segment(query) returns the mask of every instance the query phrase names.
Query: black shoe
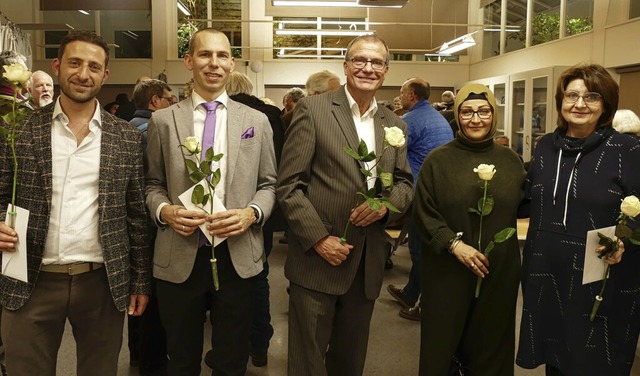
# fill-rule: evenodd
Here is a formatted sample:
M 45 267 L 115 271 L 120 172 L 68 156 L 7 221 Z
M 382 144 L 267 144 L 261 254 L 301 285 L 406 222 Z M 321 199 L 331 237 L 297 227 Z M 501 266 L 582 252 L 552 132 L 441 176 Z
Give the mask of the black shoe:
M 400 310 L 399 315 L 403 318 L 414 321 L 420 321 L 421 319 L 421 313 L 420 308 L 419 306 L 415 306 L 407 309 L 403 308 Z
M 252 364 L 256 367 L 263 367 L 267 365 L 268 361 L 267 353 L 255 353 L 251 352 L 250 355 L 251 360 Z
M 403 289 L 402 289 L 390 284 L 390 285 L 387 286 L 387 290 L 390 294 L 403 308 L 408 309 L 414 306 L 416 302 L 411 302 L 405 297 Z
M 213 369 L 214 362 L 213 357 L 213 352 L 214 351 L 210 350 L 205 354 L 204 361 L 205 363 L 209 368 Z
M 385 270 L 389 270 L 393 268 L 394 266 L 393 262 L 390 257 L 385 262 Z

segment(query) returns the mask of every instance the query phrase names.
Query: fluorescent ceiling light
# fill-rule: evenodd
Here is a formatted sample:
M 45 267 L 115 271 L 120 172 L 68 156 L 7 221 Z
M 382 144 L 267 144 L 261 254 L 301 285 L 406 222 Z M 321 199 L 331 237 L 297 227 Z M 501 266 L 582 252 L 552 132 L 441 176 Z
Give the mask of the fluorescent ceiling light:
M 502 29 L 498 28 L 485 28 L 482 30 L 486 31 L 491 32 L 498 32 Z M 508 32 L 516 32 L 520 31 L 519 28 L 506 28 L 505 31 Z
M 177 1 L 177 8 L 186 16 L 191 16 L 191 14 L 188 10 L 185 5 L 184 5 L 179 1 Z
M 91 14 L 87 11 L 83 10 L 78 10 L 79 13 L 80 11 L 80 13 L 85 15 L 89 15 Z
M 466 49 L 475 45 L 476 43 L 472 36 L 468 34 L 450 41 L 443 44 L 437 54 L 445 55 L 449 55 L 462 50 Z
M 334 30 L 302 29 L 279 29 L 274 32 L 278 35 L 296 35 L 319 36 L 359 36 L 373 34 L 376 32 L 373 30 Z
M 401 8 L 406 4 L 408 0 L 337 0 L 325 1 L 303 0 L 272 0 L 273 6 L 299 6 L 322 7 L 378 7 L 397 8 Z

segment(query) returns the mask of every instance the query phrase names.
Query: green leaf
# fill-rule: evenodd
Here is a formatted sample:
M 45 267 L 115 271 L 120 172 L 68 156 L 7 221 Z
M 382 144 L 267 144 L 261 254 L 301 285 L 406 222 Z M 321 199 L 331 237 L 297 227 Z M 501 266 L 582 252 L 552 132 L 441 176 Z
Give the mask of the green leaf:
M 492 211 L 494 206 L 494 202 L 493 197 L 488 195 L 486 198 L 485 204 L 482 208 L 481 213 L 482 211 L 482 216 L 486 216 L 490 214 Z M 479 209 L 481 208 L 479 205 Z M 482 199 L 479 200 L 482 201 Z
M 212 161 L 214 156 L 214 151 L 212 146 L 205 151 L 205 160 L 208 161 Z
M 376 211 L 381 209 L 383 205 L 383 201 L 375 198 L 368 197 L 366 200 L 367 204 L 371 210 Z
M 389 200 L 386 199 L 383 199 L 384 205 L 391 211 L 396 213 L 400 213 L 400 209 L 399 211 Z
M 212 175 L 211 174 L 211 169 L 210 162 L 209 162 L 203 161 L 205 162 L 201 162 L 200 167 L 201 172 L 206 176 Z
M 618 242 L 603 234 L 599 232 L 597 234 L 599 238 L 599 245 L 605 246 L 606 250 L 600 253 L 599 252 L 598 258 L 602 258 L 608 255 L 617 251 L 618 247 Z
M 393 174 L 392 174 L 388 172 L 380 172 L 378 175 L 383 187 L 387 188 L 393 186 Z
M 370 162 L 376 159 L 376 156 L 374 150 L 366 155 L 362 156 L 361 161 L 364 162 Z
M 204 208 L 207 204 L 210 198 L 210 194 L 205 194 L 203 197 L 202 202 L 203 210 Z M 206 209 L 204 210 L 208 212 Z
M 361 159 L 357 152 L 352 149 L 348 146 L 344 146 L 343 149 L 343 151 L 353 158 L 357 160 L 359 160 Z
M 484 255 L 488 257 L 491 252 L 494 248 L 495 244 L 494 241 L 490 241 L 485 248 L 484 253 Z
M 197 163 L 191 159 L 185 159 L 185 163 L 189 171 L 193 172 L 198 170 L 199 169 Z
M 633 232 L 633 230 L 628 226 L 622 223 L 619 223 L 616 227 L 615 231 L 615 235 L 619 238 L 628 238 L 632 236 Z
M 507 240 L 512 237 L 516 233 L 516 229 L 512 227 L 507 227 L 500 231 L 494 235 L 494 241 L 497 243 L 501 243 Z
M 632 244 L 636 245 L 640 245 L 640 239 L 638 238 L 630 237 L 629 240 Z
M 201 181 L 201 180 L 205 178 L 205 175 L 201 173 L 203 172 L 198 171 L 194 171 L 189 175 L 190 179 L 193 183 L 197 183 Z
M 202 204 L 204 196 L 204 187 L 200 185 L 195 185 L 194 189 L 192 192 L 191 201 L 193 204 L 198 205 Z
M 223 156 L 223 154 L 221 153 L 214 155 L 212 159 L 212 161 L 217 162 L 221 160 Z
M 363 167 L 361 168 L 360 169 L 361 173 L 366 177 L 371 177 L 372 175 L 372 174 L 369 170 L 364 167 Z
M 467 211 L 470 213 L 472 213 L 476 214 L 481 215 L 480 211 L 478 209 L 474 208 L 470 208 L 472 207 L 468 208 Z
M 364 140 L 360 139 L 360 141 L 358 147 L 358 153 L 359 159 L 361 159 L 369 154 L 369 152 L 366 144 Z
M 216 169 L 216 170 L 212 172 L 211 177 L 211 184 L 215 187 L 219 183 L 221 178 L 221 174 L 220 169 Z

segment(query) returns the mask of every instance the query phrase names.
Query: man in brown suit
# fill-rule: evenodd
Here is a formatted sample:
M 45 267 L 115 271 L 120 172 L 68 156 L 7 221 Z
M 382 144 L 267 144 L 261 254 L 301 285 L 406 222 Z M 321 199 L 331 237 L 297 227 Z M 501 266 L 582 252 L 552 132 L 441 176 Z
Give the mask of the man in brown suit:
M 8 373 L 15 375 L 55 375 L 57 355 L 67 319 L 71 323 L 77 347 L 77 375 L 116 375 L 125 311 L 131 315 L 141 315 L 146 306 L 150 289 L 150 257 L 148 252 L 141 134 L 137 129 L 103 110 L 95 97 L 108 77 L 108 46 L 103 39 L 91 32 L 77 31 L 64 36 L 52 67 L 62 91 L 58 100 L 38 110 L 20 126 L 16 141 L 18 172 L 16 205 L 30 212 L 26 239 L 19 239 L 26 248 L 28 283 L 5 276 L 0 277 L 0 302 L 3 307 L 2 329 Z M 0 146 L 0 218 L 4 219 L 12 190 L 13 162 L 9 144 L 2 139 Z M 0 228 L 0 251 L 6 254 L 15 250 L 18 234 L 2 222 Z
M 343 148 L 346 144 L 356 151 L 362 138 L 379 158 L 382 154 L 385 128 L 396 126 L 406 134 L 406 125 L 388 109 L 377 106 L 374 95 L 383 82 L 388 69 L 389 53 L 386 43 L 374 34 L 356 38 L 349 45 L 343 65 L 348 83 L 338 90 L 300 100 L 293 116 L 292 126 L 288 128 L 278 177 L 277 196 L 290 229 L 288 257 L 285 266 L 285 275 L 290 281 L 288 375 L 336 375 L 347 376 L 362 374 L 366 355 L 371 315 L 381 287 L 387 253 L 384 229 L 386 225 L 400 218 L 402 214 L 391 212 L 384 206 L 374 211 L 366 204 L 356 205 L 357 192 L 363 191 L 364 179 L 360 163 L 344 152 Z M 378 165 L 382 170 L 393 174 L 394 187 L 391 191 L 377 191 L 402 212 L 407 210 L 413 197 L 412 176 L 404 147 L 388 148 Z M 349 220 L 350 224 L 346 242 L 341 242 L 340 238 Z

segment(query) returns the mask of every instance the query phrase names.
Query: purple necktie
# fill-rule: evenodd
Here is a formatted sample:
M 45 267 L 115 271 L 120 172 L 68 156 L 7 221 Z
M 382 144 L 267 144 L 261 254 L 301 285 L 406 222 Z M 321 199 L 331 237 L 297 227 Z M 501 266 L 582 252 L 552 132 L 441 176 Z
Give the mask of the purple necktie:
M 204 123 L 204 128 L 203 132 L 202 145 L 201 160 L 205 160 L 206 151 L 213 146 L 214 142 L 215 135 L 216 115 L 216 110 L 220 102 L 216 101 L 211 102 L 204 102 L 202 105 L 205 109 L 207 111 Z
M 214 142 L 215 135 L 216 115 L 216 110 L 220 102 L 216 101 L 211 102 L 205 102 L 201 104 L 205 109 L 207 111 L 204 123 L 204 127 L 202 139 L 202 143 L 201 160 L 204 160 L 206 155 L 206 151 L 213 146 Z M 206 236 L 202 233 L 200 233 L 199 240 L 199 248 L 207 244 L 207 240 Z

